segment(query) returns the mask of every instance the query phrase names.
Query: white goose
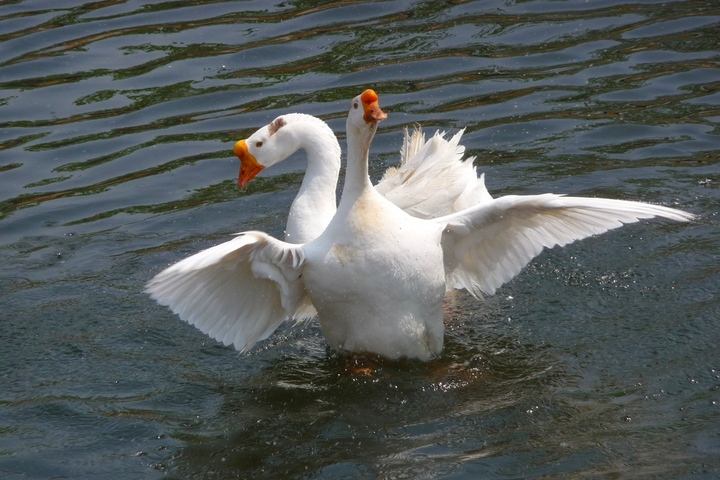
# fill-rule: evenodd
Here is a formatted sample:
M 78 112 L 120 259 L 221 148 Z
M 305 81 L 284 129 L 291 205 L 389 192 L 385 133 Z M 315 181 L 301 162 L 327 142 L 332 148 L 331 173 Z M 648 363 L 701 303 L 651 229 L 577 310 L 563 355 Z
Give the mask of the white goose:
M 475 295 L 490 294 L 513 277 L 543 249 L 577 240 L 647 218 L 658 216 L 685 222 L 694 216 L 680 210 L 634 202 L 593 198 L 565 197 L 552 194 L 502 197 L 438 219 L 426 220 L 410 216 L 376 191 L 368 179 L 368 150 L 379 121 L 385 117 L 372 90 L 353 99 L 347 121 L 348 164 L 343 193 L 336 214 L 320 237 L 306 244 L 298 245 L 282 242 L 260 232 L 246 232 L 229 241 L 200 252 L 162 271 L 146 287 L 151 296 L 211 337 L 243 352 L 271 334 L 283 320 L 297 318 L 308 297 L 317 308 L 321 327 L 330 345 L 337 350 L 376 353 L 389 358 L 405 357 L 426 360 L 441 352 L 443 343 L 442 303 L 447 283 L 462 285 Z
M 265 168 L 282 162 L 298 150 L 304 150 L 307 158 L 307 169 L 298 193 L 291 206 L 285 231 L 285 241 L 292 243 L 306 243 L 318 237 L 325 229 L 336 212 L 336 190 L 341 162 L 341 149 L 336 137 L 328 125 L 321 119 L 307 114 L 291 113 L 280 116 L 245 139 L 236 142 L 233 150 L 242 163 L 237 184 L 243 187 Z M 412 134 L 405 131 L 399 166 L 388 169 L 379 183 L 375 186 L 376 190 L 411 215 L 421 218 L 435 218 L 492 199 L 485 186 L 483 174 L 478 178 L 473 163 L 475 157 L 463 158 L 465 148 L 459 143 L 464 131 L 458 132 L 448 140 L 444 138 L 444 132 L 438 132 L 426 142 L 421 129 L 415 129 Z

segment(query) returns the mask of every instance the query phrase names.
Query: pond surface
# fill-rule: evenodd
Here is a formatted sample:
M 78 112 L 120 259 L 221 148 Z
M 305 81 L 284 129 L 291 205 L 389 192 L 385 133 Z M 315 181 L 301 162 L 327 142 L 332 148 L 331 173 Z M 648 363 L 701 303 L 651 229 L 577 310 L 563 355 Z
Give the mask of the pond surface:
M 717 478 L 720 474 L 720 39 L 720 6 L 717 1 L 382 1 L 183 2 L 143 0 L 4 1 L 0 9 L 0 478 L 51 478 L 310 478 Z M 639 200 L 681 208 L 700 215 L 691 225 L 651 220 L 542 254 L 512 282 L 481 303 L 460 292 L 447 307 L 446 350 L 430 363 L 381 363 L 370 377 L 350 374 L 347 361 L 328 351 L 316 323 L 283 329 L 248 355 L 220 346 L 144 295 L 143 284 L 165 266 L 242 230 L 257 229 L 281 236 L 286 214 L 302 178 L 305 158 L 298 154 L 280 168 L 269 169 L 245 192 L 235 188 L 238 162 L 230 153 L 233 143 L 283 113 L 298 111 L 322 116 L 342 138 L 349 99 L 367 87 L 376 88 L 390 119 L 382 124 L 370 158 L 373 179 L 397 161 L 403 127 L 420 122 L 426 131 L 467 129 L 463 141 L 494 195 L 551 192 Z

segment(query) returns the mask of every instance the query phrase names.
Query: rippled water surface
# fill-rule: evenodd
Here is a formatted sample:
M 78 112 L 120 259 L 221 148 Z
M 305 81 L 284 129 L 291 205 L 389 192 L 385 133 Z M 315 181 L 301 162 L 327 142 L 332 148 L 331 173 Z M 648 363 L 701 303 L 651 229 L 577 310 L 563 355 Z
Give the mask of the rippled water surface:
M 716 1 L 382 1 L 260 1 L 31 0 L 2 2 L 0 9 L 0 478 L 47 478 L 449 478 L 717 478 L 720 474 L 720 190 L 720 4 Z M 288 208 L 302 180 L 303 155 L 265 173 L 246 192 L 236 189 L 237 161 L 231 154 L 232 143 L 283 113 L 298 111 L 322 116 L 342 138 L 348 100 L 371 85 L 391 117 L 381 125 L 371 156 L 373 178 L 397 161 L 403 127 L 420 122 L 427 130 L 468 128 L 463 140 L 493 194 L 551 192 L 641 200 L 685 209 L 700 215 L 690 226 L 652 220 L 542 254 L 517 278 L 481 303 L 461 293 L 446 308 L 446 350 L 429 364 L 410 362 L 378 364 L 370 377 L 351 373 L 349 361 L 328 351 L 316 323 L 284 329 L 247 355 L 218 345 L 152 301 L 141 291 L 145 282 L 166 265 L 241 230 L 260 229 L 281 236 Z

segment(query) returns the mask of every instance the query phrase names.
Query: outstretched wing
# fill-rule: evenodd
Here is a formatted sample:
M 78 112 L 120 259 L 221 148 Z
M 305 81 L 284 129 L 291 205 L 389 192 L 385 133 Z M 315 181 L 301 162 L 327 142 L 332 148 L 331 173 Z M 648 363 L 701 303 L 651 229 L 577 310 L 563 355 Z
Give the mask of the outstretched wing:
M 302 246 L 289 244 L 275 239 L 261 232 L 243 232 L 233 239 L 195 254 L 169 267 L 155 276 L 146 286 L 146 292 L 161 305 L 167 306 L 183 320 L 193 325 L 212 338 L 226 345 L 233 344 L 238 351 L 248 350 L 258 341 L 266 338 L 285 320 L 293 316 L 298 308 L 303 306 L 305 292 L 301 278 L 301 268 L 304 261 Z
M 436 220 L 446 224 L 442 239 L 444 253 L 447 284 L 456 288 L 464 288 L 474 295 L 494 294 L 497 288 L 511 279 L 546 247 L 560 246 L 646 218 L 661 217 L 677 221 L 689 221 L 695 217 L 691 214 L 680 210 L 637 202 L 596 198 L 568 197 L 552 194 L 525 196 L 505 196 Z
M 438 132 L 426 142 L 421 129 L 417 128 L 410 134 L 405 130 L 403 146 L 401 150 L 401 164 L 397 167 L 389 168 L 375 188 L 388 199 L 411 215 L 422 218 L 432 218 L 448 214 L 477 203 L 481 199 L 491 198 L 485 187 L 483 179 L 478 179 L 473 163 L 475 157 L 463 158 L 466 149 L 459 143 L 464 131 L 463 129 L 447 140 L 444 132 Z

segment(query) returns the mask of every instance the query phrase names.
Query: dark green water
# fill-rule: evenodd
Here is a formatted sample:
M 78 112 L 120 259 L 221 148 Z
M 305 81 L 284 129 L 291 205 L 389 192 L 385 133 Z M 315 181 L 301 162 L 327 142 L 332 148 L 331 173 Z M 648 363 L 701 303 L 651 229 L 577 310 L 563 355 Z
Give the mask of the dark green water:
M 36 0 L 0 4 L 0 478 L 178 478 L 448 478 L 718 478 L 720 474 L 720 68 L 720 4 L 715 1 L 340 2 L 220 2 Z M 464 140 L 493 194 L 550 192 L 642 200 L 686 209 L 701 216 L 693 225 L 647 222 L 540 255 L 519 277 L 482 303 L 460 293 L 447 314 L 446 351 L 435 362 L 380 365 L 372 378 L 350 375 L 345 361 L 328 352 L 316 324 L 284 329 L 247 356 L 217 345 L 142 294 L 143 284 L 163 267 L 241 230 L 259 229 L 281 236 L 288 207 L 298 188 L 304 161 L 300 155 L 241 192 L 234 187 L 238 164 L 230 154 L 233 143 L 282 113 L 297 111 L 323 116 L 342 137 L 348 100 L 369 85 L 377 89 L 390 119 L 382 125 L 371 158 L 374 178 L 396 161 L 403 127 L 419 121 L 427 130 L 468 128 Z

